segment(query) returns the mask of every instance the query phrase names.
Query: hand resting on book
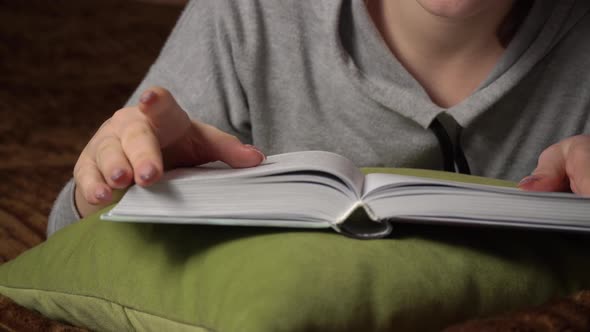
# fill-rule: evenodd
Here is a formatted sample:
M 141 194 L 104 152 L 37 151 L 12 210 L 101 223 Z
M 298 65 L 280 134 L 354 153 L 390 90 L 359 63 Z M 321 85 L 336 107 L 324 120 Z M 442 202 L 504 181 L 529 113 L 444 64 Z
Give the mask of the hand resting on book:
M 144 92 L 138 105 L 121 109 L 114 113 L 112 117 L 105 121 L 83 150 L 74 169 L 74 177 L 76 184 L 75 199 L 76 207 L 83 217 L 95 212 L 113 201 L 113 190 L 126 188 L 134 183 L 143 186 L 148 186 L 156 182 L 162 175 L 165 168 L 198 165 L 213 161 L 220 160 L 233 167 L 251 167 L 259 164 L 266 158 L 258 149 L 250 145 L 242 144 L 237 138 L 209 125 L 190 119 L 167 90 L 159 87 L 153 87 Z M 587 171 L 590 161 L 590 135 L 579 135 L 564 140 L 546 149 L 540 156 L 538 166 L 531 176 L 524 178 L 519 185 L 521 189 L 535 191 L 571 191 L 584 195 L 590 195 L 590 175 Z
M 450 173 L 430 171 L 429 176 L 420 176 L 420 170 L 413 169 L 413 175 L 402 175 L 399 169 L 383 169 L 366 175 L 348 159 L 338 154 L 322 151 L 302 151 L 269 156 L 261 165 L 251 168 L 235 169 L 218 162 L 195 167 L 181 168 L 169 172 L 156 184 L 147 188 L 132 186 L 116 206 L 102 215 L 102 219 L 123 222 L 134 222 L 252 226 L 312 228 L 332 228 L 338 232 L 363 239 L 384 237 L 390 234 L 395 223 L 419 223 L 514 227 L 590 232 L 590 198 L 568 193 L 538 193 L 526 192 L 490 179 L 464 175 L 453 180 L 448 179 Z
M 212 161 L 220 160 L 234 167 L 248 167 L 258 165 L 266 157 L 255 147 L 243 144 L 235 137 L 209 125 L 190 119 L 167 90 L 155 86 L 145 91 L 141 97 L 139 105 L 124 108 L 118 111 L 102 125 L 83 150 L 75 166 L 74 177 L 76 184 L 75 200 L 77 209 L 83 217 L 95 212 L 112 201 L 114 189 L 124 189 L 134 182 L 141 186 L 149 186 L 160 178 L 165 168 L 202 164 Z

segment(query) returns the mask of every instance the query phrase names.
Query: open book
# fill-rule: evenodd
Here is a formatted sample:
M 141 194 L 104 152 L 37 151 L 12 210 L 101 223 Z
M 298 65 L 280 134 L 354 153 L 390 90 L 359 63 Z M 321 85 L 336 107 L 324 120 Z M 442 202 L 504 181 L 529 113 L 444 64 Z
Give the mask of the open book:
M 365 175 L 349 160 L 337 154 L 320 151 L 305 151 L 270 156 L 261 165 L 251 168 L 233 169 L 219 162 L 191 168 L 176 169 L 166 173 L 161 181 L 147 188 L 132 186 L 114 208 L 102 215 L 102 219 L 114 221 L 287 227 L 320 228 L 332 227 L 337 231 L 354 236 L 368 238 L 385 236 L 391 232 L 393 222 L 416 222 L 511 226 L 531 228 L 590 231 L 590 199 L 567 193 L 532 193 L 506 187 L 385 173 L 373 173 Z

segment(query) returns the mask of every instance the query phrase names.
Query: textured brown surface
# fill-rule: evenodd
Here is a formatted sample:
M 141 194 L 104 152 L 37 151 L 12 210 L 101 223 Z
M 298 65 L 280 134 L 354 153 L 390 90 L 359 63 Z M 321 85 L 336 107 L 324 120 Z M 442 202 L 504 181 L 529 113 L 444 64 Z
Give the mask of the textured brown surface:
M 61 187 L 70 176 L 78 154 L 96 129 L 108 116 L 122 105 L 139 82 L 156 56 L 162 44 L 174 23 L 182 7 L 116 0 L 22 1 L 0 0 L 0 111 L 0 228 L 0 262 L 12 259 L 22 251 L 43 241 L 47 217 L 52 203 Z
M 99 124 L 124 103 L 155 57 L 180 11 L 182 6 L 118 0 L 0 0 L 0 263 L 14 258 L 24 251 L 42 242 L 51 205 L 64 182 L 68 179 L 78 154 Z M 570 298 L 556 300 L 542 306 L 504 315 L 500 317 L 472 321 L 447 329 L 453 331 L 590 331 L 590 292 L 582 292 Z M 0 295 L 0 331 L 78 331 L 78 329 L 45 318 L 34 312 L 26 310 Z
M 503 315 L 498 317 L 471 321 L 447 328 L 443 332 L 491 332 L 500 331 L 523 332 L 579 332 L 590 331 L 590 291 L 583 291 L 567 298 L 557 299 L 546 303 L 541 306 Z
M 71 173 L 78 154 L 99 125 L 124 103 L 152 63 L 180 12 L 182 7 L 120 0 L 17 0 L 0 0 L 0 263 L 10 260 L 44 240 L 47 217 L 54 199 Z M 19 307 L 7 299 L 0 296 L 0 331 L 68 331 L 70 327 L 44 318 L 35 313 Z
M 87 331 L 87 330 L 71 326 L 55 321 L 47 319 L 37 313 L 23 309 L 5 297 L 0 297 L 0 331 L 41 331 L 64 332 L 76 332 Z

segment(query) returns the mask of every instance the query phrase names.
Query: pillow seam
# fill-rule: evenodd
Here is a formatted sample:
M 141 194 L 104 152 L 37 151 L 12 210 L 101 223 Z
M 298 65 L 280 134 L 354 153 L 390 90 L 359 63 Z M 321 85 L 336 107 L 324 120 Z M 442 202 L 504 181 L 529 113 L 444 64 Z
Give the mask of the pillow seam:
M 217 330 L 211 328 L 203 325 L 190 323 L 181 321 L 152 313 L 126 305 L 124 305 L 116 301 L 111 301 L 101 297 L 90 295 L 77 294 L 73 293 L 63 292 L 52 290 L 41 289 L 35 288 L 30 288 L 10 286 L 0 285 L 0 288 L 12 289 L 15 290 L 36 291 L 48 293 L 52 294 L 56 294 L 74 297 L 80 297 L 93 299 L 117 305 L 121 307 L 123 311 L 132 310 L 145 315 L 156 317 L 172 322 L 179 324 L 185 325 L 191 327 L 202 328 L 209 332 L 216 332 Z M 129 319 L 126 312 L 125 314 L 128 321 Z M 0 292 L 3 295 L 9 298 L 9 296 L 5 295 Z

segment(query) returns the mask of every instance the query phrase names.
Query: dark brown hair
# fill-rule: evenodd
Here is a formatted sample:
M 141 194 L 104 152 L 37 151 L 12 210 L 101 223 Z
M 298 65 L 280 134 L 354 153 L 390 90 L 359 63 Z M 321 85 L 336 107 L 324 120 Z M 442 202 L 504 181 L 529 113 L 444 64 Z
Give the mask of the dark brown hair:
M 507 47 L 510 42 L 515 35 L 522 24 L 526 18 L 535 0 L 515 0 L 512 8 L 506 16 L 500 25 L 498 29 L 497 34 L 499 40 L 502 46 Z

